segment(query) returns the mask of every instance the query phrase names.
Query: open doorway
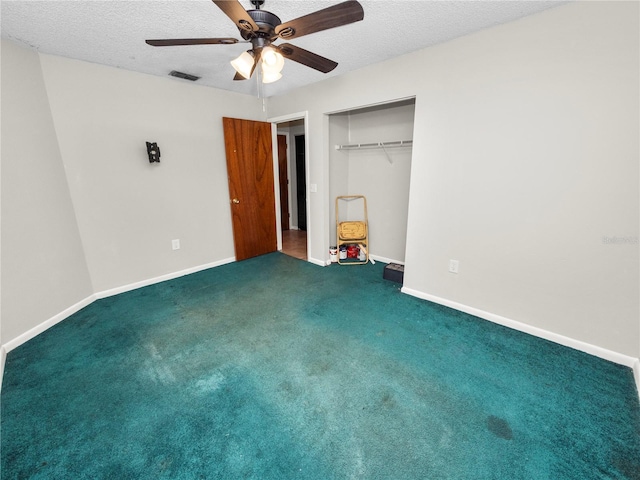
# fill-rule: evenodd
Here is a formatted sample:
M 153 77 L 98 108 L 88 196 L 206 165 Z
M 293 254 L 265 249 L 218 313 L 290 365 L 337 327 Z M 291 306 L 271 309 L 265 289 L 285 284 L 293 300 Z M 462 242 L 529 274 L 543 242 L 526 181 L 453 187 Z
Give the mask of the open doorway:
M 307 215 L 306 158 L 305 130 L 304 119 L 298 119 L 277 123 L 279 180 L 280 194 L 280 223 L 282 243 L 282 252 L 290 256 L 304 260 L 308 260 Z

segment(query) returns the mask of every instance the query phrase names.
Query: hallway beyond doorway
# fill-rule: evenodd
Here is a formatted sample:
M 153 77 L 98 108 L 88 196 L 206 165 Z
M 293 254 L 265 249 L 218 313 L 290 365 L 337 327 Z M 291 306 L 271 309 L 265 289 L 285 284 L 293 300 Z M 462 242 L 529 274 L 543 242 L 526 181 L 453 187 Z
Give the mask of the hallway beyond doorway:
M 282 253 L 303 260 L 307 260 L 307 232 L 303 230 L 286 230 L 282 232 Z

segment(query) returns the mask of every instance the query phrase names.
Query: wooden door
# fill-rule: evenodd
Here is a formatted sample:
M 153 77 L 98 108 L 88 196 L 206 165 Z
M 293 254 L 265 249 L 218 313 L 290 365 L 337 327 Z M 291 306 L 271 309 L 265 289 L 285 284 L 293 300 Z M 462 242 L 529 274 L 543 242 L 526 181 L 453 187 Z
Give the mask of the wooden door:
M 271 123 L 229 118 L 223 118 L 229 189 L 236 260 L 238 261 L 275 251 L 277 246 L 273 162 Z
M 290 229 L 289 218 L 288 197 L 288 186 L 287 151 L 286 135 L 277 135 L 278 147 L 279 180 L 280 192 L 281 218 L 281 230 L 285 231 Z

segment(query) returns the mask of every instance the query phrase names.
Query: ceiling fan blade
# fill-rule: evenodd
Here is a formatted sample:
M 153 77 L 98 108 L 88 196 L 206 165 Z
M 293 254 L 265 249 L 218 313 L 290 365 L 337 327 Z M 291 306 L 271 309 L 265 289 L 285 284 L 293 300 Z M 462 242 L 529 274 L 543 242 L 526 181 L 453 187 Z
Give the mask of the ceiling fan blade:
M 239 29 L 249 31 L 257 31 L 260 29 L 247 12 L 237 0 L 212 0 L 236 25 Z
M 354 0 L 350 0 L 345 2 L 332 6 L 281 24 L 275 28 L 275 34 L 284 39 L 296 38 L 316 32 L 341 26 L 363 20 L 364 16 L 364 12 L 362 7 L 358 1 Z
M 238 40 L 234 38 L 197 38 L 193 39 L 168 39 L 146 40 L 146 43 L 153 46 L 167 46 L 190 45 L 215 44 L 234 44 L 238 42 Z
M 338 63 L 326 58 L 296 46 L 289 44 L 284 44 L 277 46 L 273 45 L 284 57 L 324 73 L 328 73 L 337 67 Z
M 234 81 L 247 80 L 245 77 L 240 74 L 241 73 L 236 72 L 236 73 L 233 79 Z

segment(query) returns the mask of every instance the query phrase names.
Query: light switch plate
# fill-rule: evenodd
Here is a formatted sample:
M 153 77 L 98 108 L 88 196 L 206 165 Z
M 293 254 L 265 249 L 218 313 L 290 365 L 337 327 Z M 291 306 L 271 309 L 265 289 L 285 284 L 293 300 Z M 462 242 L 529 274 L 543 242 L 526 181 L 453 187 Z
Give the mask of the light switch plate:
M 457 260 L 450 260 L 449 263 L 449 272 L 456 274 L 460 273 L 459 272 L 459 261 Z

